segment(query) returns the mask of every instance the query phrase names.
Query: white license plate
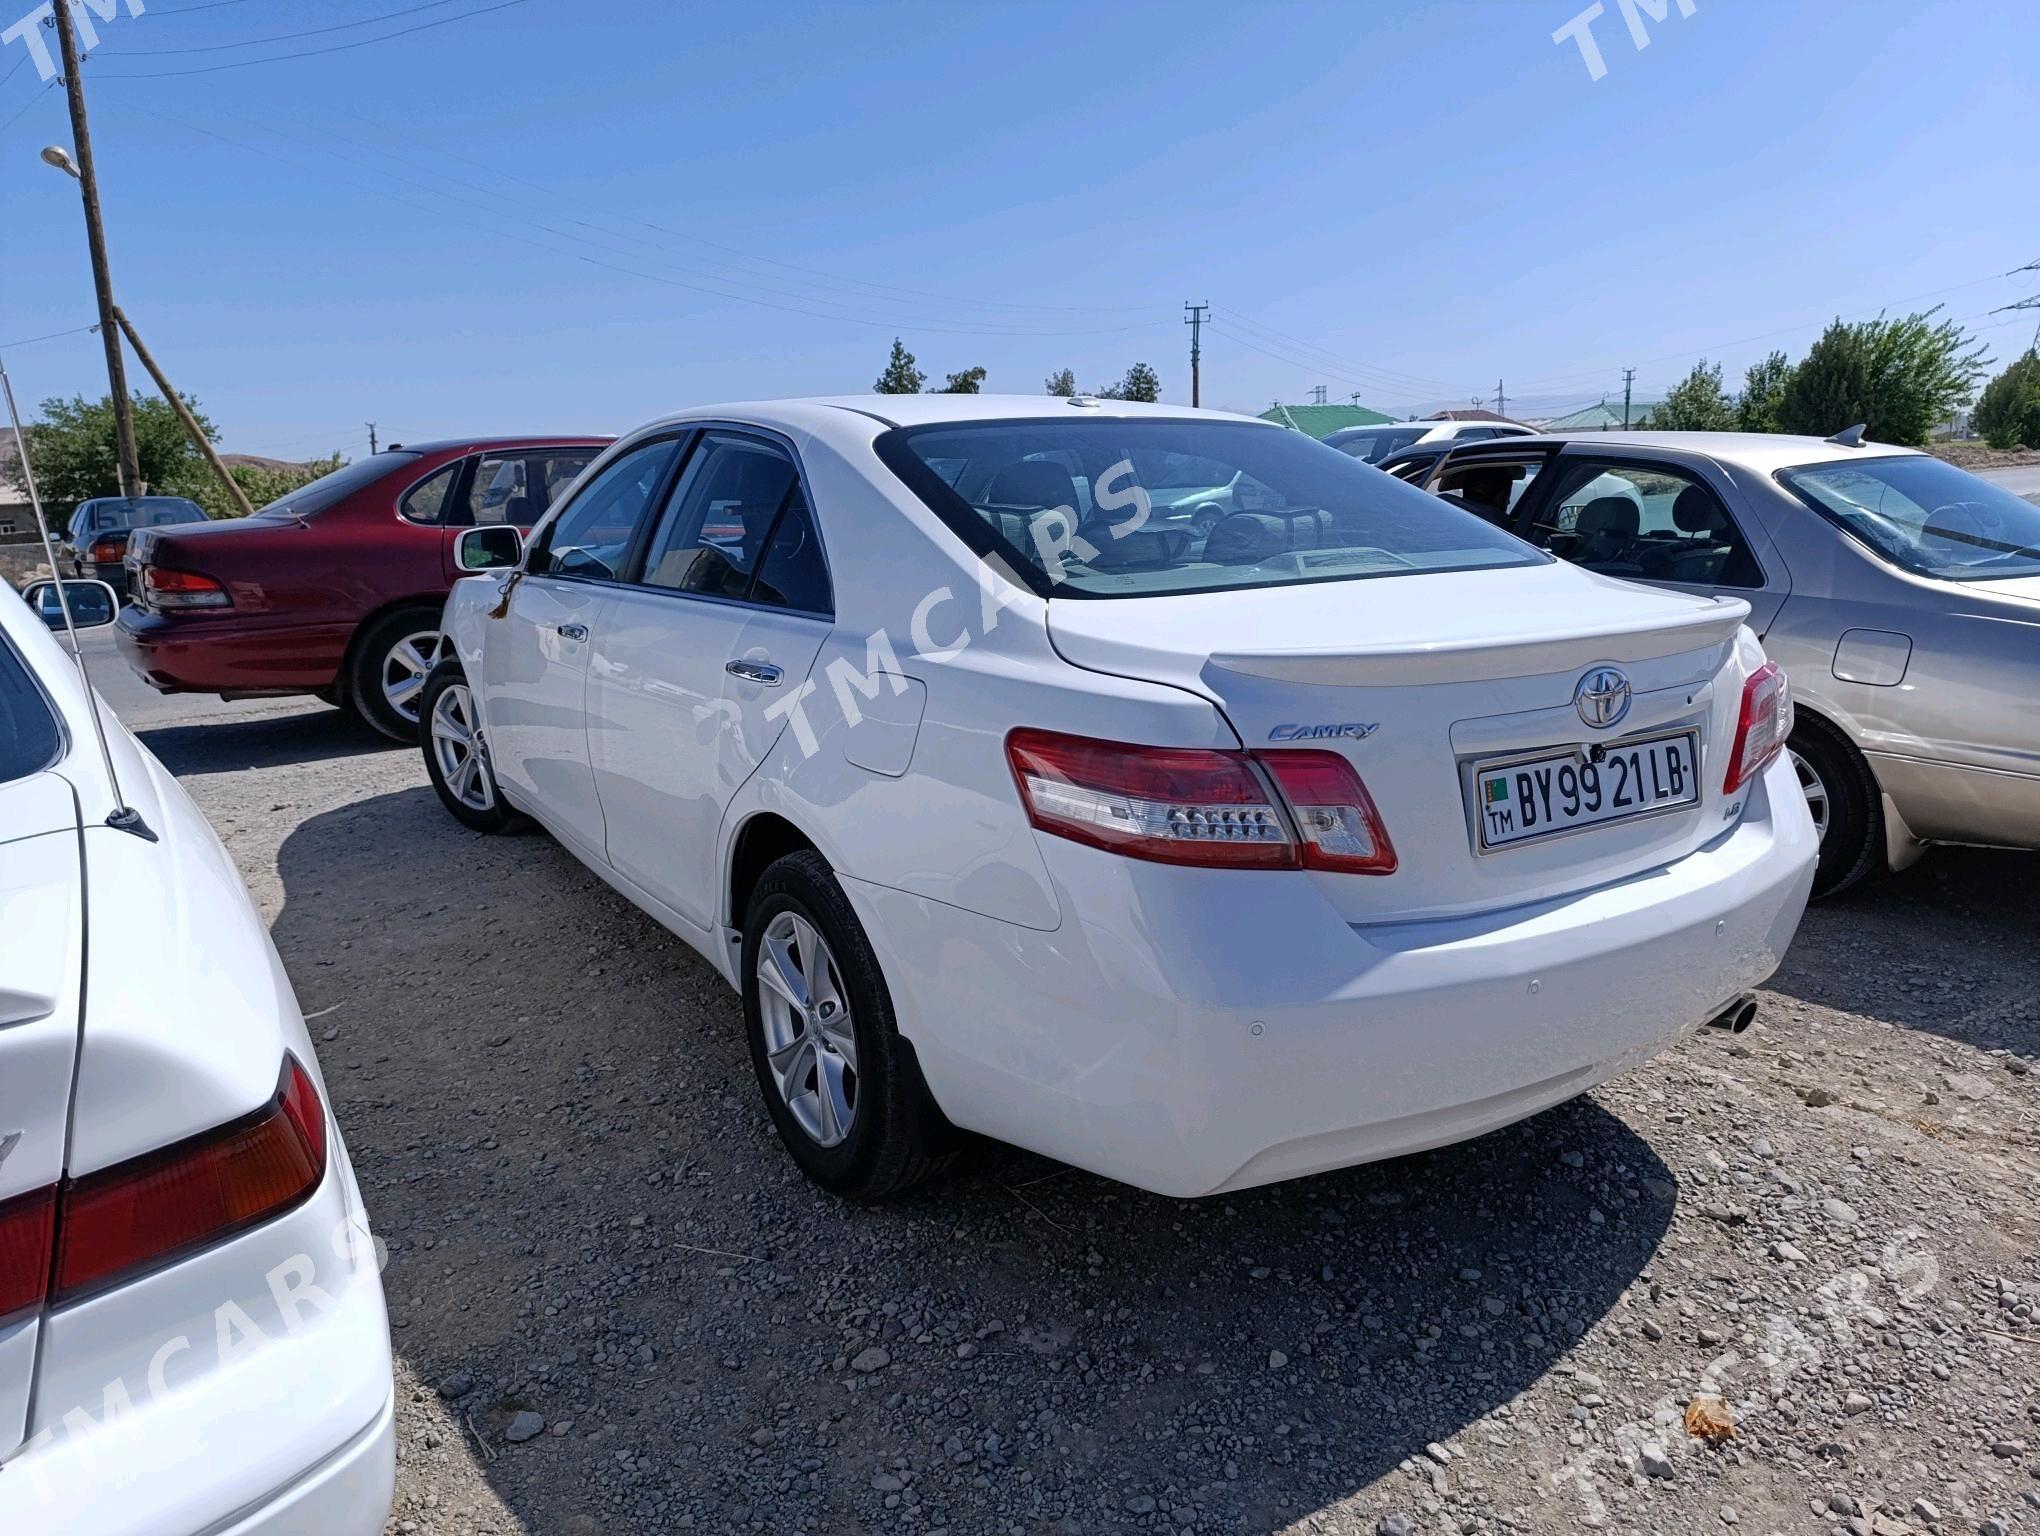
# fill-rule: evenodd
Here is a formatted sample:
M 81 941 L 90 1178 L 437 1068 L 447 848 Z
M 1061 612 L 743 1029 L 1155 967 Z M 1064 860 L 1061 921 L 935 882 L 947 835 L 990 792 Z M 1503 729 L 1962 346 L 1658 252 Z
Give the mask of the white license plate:
M 1473 788 L 1481 848 L 1494 849 L 1586 827 L 1618 821 L 1697 802 L 1696 737 L 1691 732 L 1610 747 L 1598 763 L 1576 749 L 1537 757 L 1476 764 Z

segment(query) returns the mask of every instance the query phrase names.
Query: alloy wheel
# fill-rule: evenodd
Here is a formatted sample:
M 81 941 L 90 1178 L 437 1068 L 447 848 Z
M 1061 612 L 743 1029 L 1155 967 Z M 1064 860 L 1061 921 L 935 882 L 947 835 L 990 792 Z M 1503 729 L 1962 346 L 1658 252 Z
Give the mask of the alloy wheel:
M 430 723 L 432 751 L 443 782 L 457 801 L 473 810 L 487 812 L 495 807 L 496 797 L 480 731 L 475 727 L 470 689 L 464 684 L 456 683 L 446 687 L 434 702 Z
M 834 1147 L 847 1137 L 854 1123 L 858 1092 L 855 1026 L 834 956 L 818 929 L 798 913 L 784 910 L 770 919 L 758 951 L 759 1001 L 767 1058 L 782 1101 L 805 1133 L 820 1146 Z
M 1830 823 L 1830 805 L 1828 788 L 1808 760 L 1799 753 L 1788 748 L 1788 753 L 1815 825 L 1818 841 L 1824 841 Z
M 380 672 L 380 684 L 385 703 L 402 719 L 415 724 L 419 717 L 419 697 L 439 656 L 441 636 L 437 630 L 423 630 L 401 637 L 385 655 Z

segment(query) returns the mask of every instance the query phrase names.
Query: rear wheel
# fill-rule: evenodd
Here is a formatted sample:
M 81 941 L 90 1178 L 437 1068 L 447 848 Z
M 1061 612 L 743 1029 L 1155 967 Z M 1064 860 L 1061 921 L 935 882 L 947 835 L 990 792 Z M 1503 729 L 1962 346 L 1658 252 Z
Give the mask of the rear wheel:
M 1884 834 L 1880 795 L 1873 774 L 1855 748 L 1826 724 L 1802 715 L 1788 741 L 1788 753 L 1819 836 L 1819 856 L 1813 890 L 1814 897 L 1832 896 L 1854 885 L 1881 865 Z
M 359 717 L 383 734 L 404 742 L 416 740 L 425 685 L 438 661 L 441 645 L 438 611 L 421 607 L 398 610 L 372 621 L 357 638 L 348 681 L 348 697 Z
M 505 804 L 497 789 L 483 733 L 476 716 L 471 691 L 458 661 L 449 659 L 435 667 L 421 695 L 423 720 L 418 734 L 428 773 L 436 793 L 450 813 L 468 827 L 488 834 L 513 830 L 524 825 L 524 818 Z
M 897 1032 L 889 992 L 864 930 L 824 859 L 809 849 L 780 858 L 761 877 L 746 911 L 741 962 L 747 1032 L 759 1086 L 785 1147 L 809 1178 L 834 1194 L 863 1202 L 884 1199 L 936 1175 L 952 1162 L 954 1134 L 928 1095 L 910 1049 Z

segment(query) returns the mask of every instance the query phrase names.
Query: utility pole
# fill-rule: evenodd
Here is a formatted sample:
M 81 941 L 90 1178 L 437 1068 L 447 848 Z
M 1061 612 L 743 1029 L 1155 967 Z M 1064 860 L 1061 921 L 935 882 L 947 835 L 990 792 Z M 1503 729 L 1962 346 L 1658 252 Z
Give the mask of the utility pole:
M 1635 368 L 1624 368 L 1624 396 L 1623 427 L 1625 431 L 1629 429 L 1631 412 L 1631 398 Z
M 1193 304 L 1186 301 L 1184 305 L 1186 312 L 1185 323 L 1190 326 L 1192 333 L 1190 351 L 1193 408 L 1201 406 L 1201 389 L 1200 368 L 1201 354 L 1200 339 L 1201 325 L 1207 317 L 1210 306 L 1208 302 L 1201 304 Z
M 141 341 L 130 320 L 119 307 L 115 305 L 113 312 L 116 321 L 136 355 L 180 420 L 191 440 L 205 459 L 243 516 L 250 516 L 255 511 L 249 498 L 221 460 L 204 431 Z
M 1506 415 L 1505 405 L 1506 401 L 1502 380 L 1498 378 L 1495 409 L 1498 415 Z
M 104 347 L 116 429 L 120 487 L 123 497 L 143 494 L 132 412 L 116 318 L 97 182 L 83 92 L 80 63 L 70 8 L 72 0 L 55 0 L 53 15 L 58 34 L 99 313 L 99 329 Z
M 1327 386 L 1321 384 L 1313 387 L 1313 403 L 1319 405 L 1327 404 Z
M 377 422 L 369 421 L 365 423 L 368 431 L 371 456 L 375 455 L 378 450 L 377 443 Z

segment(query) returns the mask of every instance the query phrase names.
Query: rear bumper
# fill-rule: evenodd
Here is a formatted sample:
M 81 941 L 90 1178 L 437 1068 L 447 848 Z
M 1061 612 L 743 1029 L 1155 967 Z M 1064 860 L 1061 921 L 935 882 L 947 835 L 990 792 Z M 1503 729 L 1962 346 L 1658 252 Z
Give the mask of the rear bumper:
M 255 625 L 234 617 L 167 616 L 128 606 L 117 621 L 118 645 L 132 669 L 159 692 L 316 692 L 331 686 L 336 680 L 356 625 L 347 622 L 304 625 Z
M 956 1123 L 1164 1195 L 1204 1195 L 1403 1154 L 1476 1136 L 1565 1100 L 1655 1055 L 1772 973 L 1795 932 L 1810 889 L 1817 845 L 1789 763 L 1780 758 L 1734 830 L 1676 863 L 1575 897 L 1468 918 L 1359 927 L 1343 922 L 1307 879 L 1140 864 L 1050 837 L 1040 840 L 1067 919 L 1055 933 L 1018 928 L 884 887 L 845 881 L 886 970 L 900 1021 L 938 1103 Z

